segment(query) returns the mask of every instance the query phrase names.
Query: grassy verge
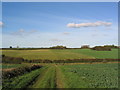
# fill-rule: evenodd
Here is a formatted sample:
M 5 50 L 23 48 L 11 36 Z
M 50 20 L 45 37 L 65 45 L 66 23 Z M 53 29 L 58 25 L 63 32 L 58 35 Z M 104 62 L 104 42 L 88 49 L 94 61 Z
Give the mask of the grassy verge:
M 37 65 L 30 65 L 32 66 L 27 66 L 15 68 L 16 69 L 3 70 L 2 73 L 2 77 L 3 79 L 7 79 L 16 77 L 20 75 L 22 75 L 26 73 L 28 73 L 34 70 L 41 68 L 43 66 Z
M 24 88 L 30 85 L 32 81 L 33 82 L 35 79 L 35 77 L 36 79 L 39 75 L 41 71 L 41 69 L 36 69 L 38 70 L 35 70 L 29 73 L 25 74 L 21 76 L 16 77 L 9 79 L 4 79 L 3 82 L 3 89 L 10 88 Z

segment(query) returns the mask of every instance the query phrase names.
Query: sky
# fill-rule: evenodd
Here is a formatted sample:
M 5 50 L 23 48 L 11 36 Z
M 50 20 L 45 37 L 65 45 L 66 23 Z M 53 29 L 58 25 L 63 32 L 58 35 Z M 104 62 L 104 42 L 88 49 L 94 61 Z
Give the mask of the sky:
M 119 2 L 119 0 L 2 0 L 2 2 Z
M 1 27 L 2 23 L 2 3 L 0 1 L 0 47 L 2 47 L 2 25 Z M 1 52 L 0 51 L 0 53 L 1 53 Z
M 86 2 L 81 2 L 77 3 L 69 2 L 21 2 L 17 3 L 13 2 L 3 2 L 2 5 L 2 19 L 0 22 L 0 28 L 2 28 L 2 47 L 7 47 L 11 46 L 15 47 L 19 46 L 20 47 L 49 47 L 59 45 L 63 45 L 69 47 L 74 47 L 78 48 L 82 45 L 88 45 L 92 46 L 101 45 L 110 45 L 112 44 L 117 45 L 118 43 L 118 3 L 116 2 Z

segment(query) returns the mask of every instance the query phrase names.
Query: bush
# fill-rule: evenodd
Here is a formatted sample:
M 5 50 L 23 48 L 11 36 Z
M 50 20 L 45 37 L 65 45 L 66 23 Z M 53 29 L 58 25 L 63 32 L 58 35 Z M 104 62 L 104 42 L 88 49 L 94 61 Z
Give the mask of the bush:
M 81 49 L 89 49 L 90 48 L 89 45 L 85 45 L 81 46 Z
M 49 47 L 52 49 L 66 49 L 66 46 L 52 46 L 54 47 Z
M 92 48 L 92 50 L 103 51 L 111 51 L 111 48 L 110 47 L 100 46 L 96 46 Z

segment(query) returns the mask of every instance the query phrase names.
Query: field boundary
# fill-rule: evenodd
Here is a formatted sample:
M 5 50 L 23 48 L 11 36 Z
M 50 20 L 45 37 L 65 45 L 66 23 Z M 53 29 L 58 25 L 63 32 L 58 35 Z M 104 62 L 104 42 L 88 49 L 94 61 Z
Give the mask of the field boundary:
M 107 62 L 120 62 L 120 59 L 73 59 L 59 60 L 47 60 L 49 59 L 45 60 L 38 59 L 30 60 L 24 59 L 20 57 L 15 58 L 17 57 L 13 57 L 2 55 L 2 63 L 20 63 L 18 64 L 25 63 L 89 63 L 102 62 L 106 63 Z

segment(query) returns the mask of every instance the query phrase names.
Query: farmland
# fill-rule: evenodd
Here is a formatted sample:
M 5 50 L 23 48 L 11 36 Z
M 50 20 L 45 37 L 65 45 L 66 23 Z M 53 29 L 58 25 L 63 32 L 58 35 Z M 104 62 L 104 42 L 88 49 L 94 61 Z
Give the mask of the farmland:
M 66 49 L 60 50 L 54 49 L 56 50 L 52 49 L 40 49 L 36 50 L 2 50 L 2 54 L 5 54 L 6 56 L 17 57 L 21 57 L 25 59 L 32 60 L 37 59 L 41 59 L 46 60 L 44 59 L 53 60 L 58 60 L 73 59 L 96 59 L 94 58 L 101 59 L 118 59 L 118 49 L 112 49 L 112 51 L 96 51 L 88 49 Z
M 39 0 L 1 0 L 0 6 L 1 8 L 0 13 L 1 11 L 0 26 L 1 34 L 0 55 L 0 72 L 1 70 L 0 77 L 0 89 L 5 90 L 24 89 L 26 90 L 33 89 L 62 89 L 60 90 L 69 89 L 77 89 L 81 90 L 84 89 L 89 90 L 93 90 L 97 88 L 97 90 L 108 89 L 116 90 L 120 89 L 119 80 L 120 77 L 118 64 L 120 64 L 120 47 L 118 37 L 118 25 L 119 27 L 118 18 L 118 8 L 120 3 L 114 2 L 104 2 L 101 0 L 98 2 L 88 2 L 84 0 L 81 2 L 80 0 L 72 1 L 67 0 L 65 1 L 59 0 L 61 1 L 55 0 L 44 0 L 40 2 Z
M 67 80 L 65 80 L 68 86 L 70 88 L 114 88 L 118 87 L 118 74 L 117 69 L 118 71 L 117 64 L 98 64 L 90 65 L 92 64 L 86 65 L 88 64 L 84 65 L 83 64 L 81 65 L 71 65 L 61 66 L 61 69 L 64 74 L 65 78 L 64 76 L 65 79 L 67 78 Z M 73 82 L 75 83 L 72 83 Z
M 7 61 L 2 64 L 0 64 L 0 68 L 2 65 L 3 77 L 3 82 L 2 80 L 3 89 L 12 88 L 118 88 L 118 65 L 117 61 L 118 57 L 118 49 L 112 49 L 112 51 L 96 51 L 89 49 L 40 49 L 36 50 L 2 50 L 2 54 L 6 56 L 2 59 Z M 28 60 L 28 61 L 32 60 L 37 61 L 37 59 L 41 59 L 41 60 L 45 61 L 46 59 L 56 61 L 63 60 L 63 61 L 63 62 L 25 62 L 26 61 L 19 58 L 23 58 Z M 68 63 L 64 61 L 67 61 L 67 59 L 70 59 L 74 61 Z M 104 59 L 111 59 L 111 61 L 104 62 Z M 81 61 L 79 62 L 75 61 L 75 59 L 81 59 Z M 15 63 L 19 61 L 17 60 L 21 60 L 21 63 Z M 89 59 L 93 59 L 92 64 Z M 116 59 L 116 61 L 112 62 L 112 59 Z M 103 59 L 100 63 L 99 59 Z M 39 65 L 34 67 L 33 69 L 34 65 Z M 11 60 L 14 59 L 13 61 Z M 83 61 L 86 60 L 85 62 Z M 10 61 L 12 62 L 7 62 Z
M 31 71 L 31 72 L 20 75 L 17 76 L 9 79 L 8 78 L 4 79 L 3 80 L 3 87 L 6 88 L 118 88 L 118 64 L 116 63 L 99 63 L 95 64 L 65 64 L 67 65 L 59 64 L 47 64 L 42 67 L 42 68 Z

